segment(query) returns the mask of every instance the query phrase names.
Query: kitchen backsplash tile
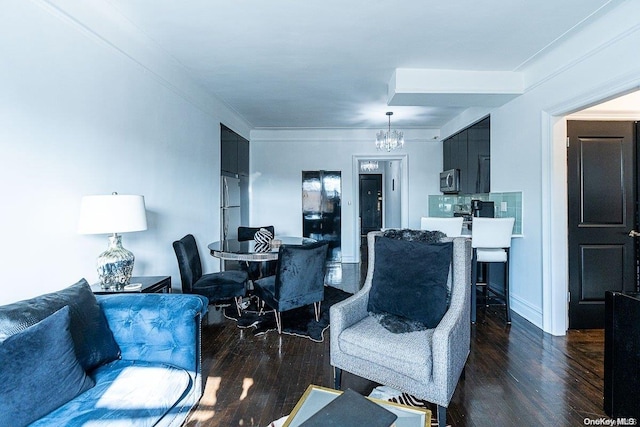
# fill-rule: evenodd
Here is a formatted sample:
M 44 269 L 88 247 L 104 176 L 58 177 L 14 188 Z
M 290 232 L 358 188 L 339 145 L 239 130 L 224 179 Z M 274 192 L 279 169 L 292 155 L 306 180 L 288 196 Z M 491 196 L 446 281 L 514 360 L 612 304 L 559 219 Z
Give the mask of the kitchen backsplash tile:
M 449 217 L 453 216 L 454 212 L 470 212 L 471 199 L 477 199 L 494 202 L 495 217 L 515 217 L 514 230 L 514 234 L 520 235 L 523 233 L 522 226 L 522 192 L 505 192 L 503 193 L 495 193 L 459 196 L 457 195 L 432 195 L 428 196 L 429 216 L 436 217 Z

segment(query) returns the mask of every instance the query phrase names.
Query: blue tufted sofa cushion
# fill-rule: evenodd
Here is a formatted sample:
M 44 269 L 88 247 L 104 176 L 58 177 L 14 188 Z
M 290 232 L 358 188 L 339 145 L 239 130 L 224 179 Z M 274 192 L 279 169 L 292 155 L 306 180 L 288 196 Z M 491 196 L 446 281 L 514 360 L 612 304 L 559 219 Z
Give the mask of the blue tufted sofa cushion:
M 163 418 L 172 416 L 170 410 L 179 403 L 192 387 L 192 382 L 189 374 L 186 370 L 165 364 L 123 360 L 118 360 L 102 366 L 91 373 L 97 385 L 34 423 L 30 427 L 41 426 L 121 426 L 149 427 L 156 425 Z

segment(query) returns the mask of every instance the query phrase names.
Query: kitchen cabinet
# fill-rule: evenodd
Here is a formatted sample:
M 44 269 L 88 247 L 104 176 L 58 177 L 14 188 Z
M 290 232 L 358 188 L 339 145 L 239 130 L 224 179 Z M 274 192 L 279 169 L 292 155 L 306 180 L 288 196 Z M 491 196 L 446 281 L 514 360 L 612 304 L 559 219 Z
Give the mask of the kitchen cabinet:
M 237 177 L 249 175 L 249 141 L 239 135 L 225 126 L 221 124 L 221 173 Z
M 487 117 L 479 122 L 459 132 L 443 141 L 443 170 L 460 169 L 460 194 L 477 194 L 490 192 L 490 118 Z

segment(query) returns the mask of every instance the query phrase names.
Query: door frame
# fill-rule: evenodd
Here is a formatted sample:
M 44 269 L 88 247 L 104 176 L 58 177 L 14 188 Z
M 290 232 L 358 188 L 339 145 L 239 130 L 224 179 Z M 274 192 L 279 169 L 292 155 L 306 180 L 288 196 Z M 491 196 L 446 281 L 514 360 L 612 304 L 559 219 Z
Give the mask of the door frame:
M 401 228 L 408 228 L 409 220 L 409 209 L 408 202 L 409 198 L 408 181 L 408 155 L 402 152 L 396 153 L 391 152 L 383 154 L 356 154 L 352 155 L 352 194 L 359 195 L 359 163 L 361 160 L 394 161 L 401 161 L 400 183 L 401 187 L 400 191 L 401 201 Z M 360 210 L 359 201 L 359 197 L 353 197 L 352 221 L 353 227 L 352 252 L 355 256 L 354 262 L 359 262 L 360 258 L 360 223 L 358 219 Z
M 640 78 L 625 76 L 625 78 L 594 88 L 590 88 L 564 102 L 544 108 L 541 113 L 541 149 L 542 153 L 541 176 L 541 204 L 542 226 L 541 234 L 542 244 L 542 312 L 543 330 L 554 335 L 565 335 L 568 328 L 568 223 L 567 154 L 566 150 L 567 128 L 567 116 L 584 109 L 635 91 L 640 87 Z

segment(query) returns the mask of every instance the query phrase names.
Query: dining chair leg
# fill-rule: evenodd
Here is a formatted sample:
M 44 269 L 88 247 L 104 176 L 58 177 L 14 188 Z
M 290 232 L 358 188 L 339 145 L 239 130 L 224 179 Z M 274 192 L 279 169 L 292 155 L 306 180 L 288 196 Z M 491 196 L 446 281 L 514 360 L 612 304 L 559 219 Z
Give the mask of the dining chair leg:
M 242 302 L 242 296 L 238 296 L 234 298 L 238 314 L 239 317 L 243 316 L 242 315 L 242 308 L 241 310 Z
M 316 322 L 319 322 L 320 313 L 321 305 L 321 301 L 317 301 L 319 302 L 314 302 L 314 308 L 315 318 Z
M 262 315 L 264 311 L 265 303 L 265 301 L 260 299 L 259 303 L 259 307 L 260 307 L 258 315 Z
M 281 313 L 276 310 L 274 310 L 275 317 L 278 333 L 279 334 L 281 334 L 282 330 L 281 317 Z

